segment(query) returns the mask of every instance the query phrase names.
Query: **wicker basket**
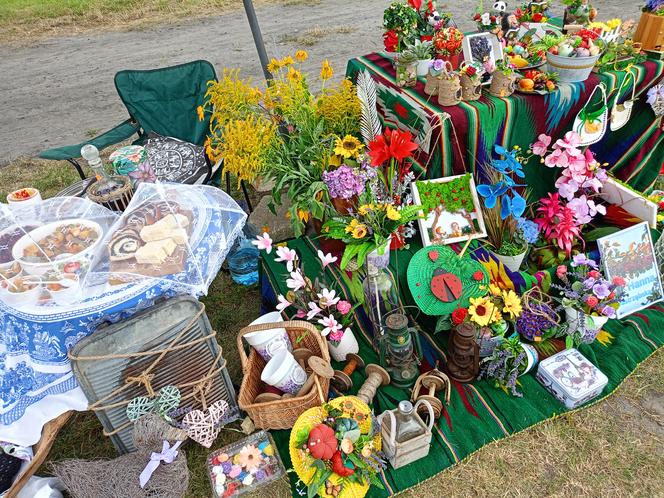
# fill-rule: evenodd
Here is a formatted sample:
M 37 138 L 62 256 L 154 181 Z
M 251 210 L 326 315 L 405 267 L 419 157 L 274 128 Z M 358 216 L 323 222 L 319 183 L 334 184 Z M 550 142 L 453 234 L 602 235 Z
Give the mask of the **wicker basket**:
M 238 402 L 241 409 L 247 412 L 256 427 L 268 430 L 277 429 L 290 429 L 300 415 L 308 409 L 319 406 L 327 400 L 329 388 L 329 379 L 314 376 L 316 387 L 302 396 L 261 403 L 253 403 L 256 396 L 261 393 L 261 374 L 266 364 L 265 360 L 252 348 L 247 358 L 242 339 L 248 333 L 278 328 L 285 328 L 293 345 L 306 348 L 312 351 L 314 355 L 320 357 L 329 362 L 330 357 L 326 340 L 312 324 L 304 321 L 286 321 L 288 322 L 254 325 L 243 328 L 238 335 L 237 340 L 238 349 L 243 369 L 243 378 L 239 393 Z M 311 370 L 307 368 L 307 373 L 311 375 Z
M 130 178 L 129 177 L 118 175 L 112 175 L 113 179 L 121 182 L 122 186 L 106 194 L 97 193 L 98 185 L 96 181 L 91 183 L 87 190 L 87 195 L 89 199 L 113 211 L 122 212 L 126 209 L 133 195 L 133 190 Z

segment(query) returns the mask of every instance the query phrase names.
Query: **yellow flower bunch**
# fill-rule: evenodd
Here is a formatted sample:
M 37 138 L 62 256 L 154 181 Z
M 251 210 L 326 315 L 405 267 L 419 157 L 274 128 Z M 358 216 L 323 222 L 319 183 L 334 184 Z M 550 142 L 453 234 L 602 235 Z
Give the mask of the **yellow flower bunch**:
M 350 233 L 354 239 L 360 239 L 366 236 L 367 232 L 367 226 L 361 223 L 356 219 L 354 217 L 349 224 L 345 228 L 346 233 Z
M 239 182 L 244 180 L 250 183 L 268 167 L 268 152 L 278 139 L 276 126 L 271 122 L 261 117 L 249 116 L 247 118 L 228 122 L 221 133 L 217 148 L 210 147 L 208 154 L 212 160 L 224 159 L 224 173 L 229 172 L 237 176 Z
M 327 126 L 339 135 L 357 135 L 359 130 L 359 126 L 361 111 L 360 101 L 357 96 L 356 88 L 350 80 L 344 79 L 339 84 L 324 89 L 321 93 L 316 102 L 318 116 L 324 119 Z
M 322 63 L 320 74 L 320 77 L 324 82 L 332 77 L 334 73 L 333 69 L 330 64 L 328 59 L 325 59 Z
M 235 119 L 242 119 L 251 114 L 255 113 L 263 97 L 262 92 L 258 88 L 251 85 L 251 79 L 242 80 L 239 75 L 240 71 L 226 69 L 218 82 L 210 82 L 205 96 L 206 100 L 205 106 L 197 109 L 199 120 L 203 121 L 205 108 L 209 108 L 212 114 L 210 125 L 213 134 L 228 121 Z
M 468 316 L 471 321 L 482 327 L 498 323 L 507 318 L 511 320 L 517 319 L 521 314 L 523 309 L 521 299 L 513 290 L 503 290 L 494 284 L 490 284 L 488 295 L 483 297 L 470 299 L 471 304 L 468 309 Z
M 622 20 L 618 18 L 609 19 L 606 23 L 609 29 L 612 30 L 622 25 Z

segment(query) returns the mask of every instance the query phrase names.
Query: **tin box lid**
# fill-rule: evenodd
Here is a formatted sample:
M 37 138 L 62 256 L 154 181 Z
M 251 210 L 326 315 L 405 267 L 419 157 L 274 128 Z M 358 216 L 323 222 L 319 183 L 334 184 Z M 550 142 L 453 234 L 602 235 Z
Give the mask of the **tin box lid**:
M 556 354 L 544 360 L 539 364 L 538 372 L 569 395 L 573 399 L 577 400 L 583 398 L 589 394 L 603 388 L 608 382 L 608 378 L 595 366 L 575 349 L 569 349 Z

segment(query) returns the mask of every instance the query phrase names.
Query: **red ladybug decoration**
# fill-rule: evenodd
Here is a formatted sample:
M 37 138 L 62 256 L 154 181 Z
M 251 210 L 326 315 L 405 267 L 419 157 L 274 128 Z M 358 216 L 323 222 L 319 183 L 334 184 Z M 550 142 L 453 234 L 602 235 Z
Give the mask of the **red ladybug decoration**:
M 460 299 L 462 292 L 462 284 L 460 280 L 457 276 L 452 274 L 441 268 L 437 268 L 434 272 L 430 287 L 433 294 L 437 299 L 443 302 L 450 302 Z

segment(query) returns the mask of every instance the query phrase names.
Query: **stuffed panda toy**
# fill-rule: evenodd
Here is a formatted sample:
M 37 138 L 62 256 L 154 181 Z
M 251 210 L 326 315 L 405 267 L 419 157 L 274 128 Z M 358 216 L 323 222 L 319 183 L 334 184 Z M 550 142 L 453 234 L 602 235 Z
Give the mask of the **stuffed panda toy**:
M 503 35 L 509 31 L 511 27 L 508 19 L 509 17 L 507 14 L 507 1 L 499 0 L 494 2 L 492 9 L 492 15 L 494 15 L 496 19 L 496 22 L 500 27 Z

